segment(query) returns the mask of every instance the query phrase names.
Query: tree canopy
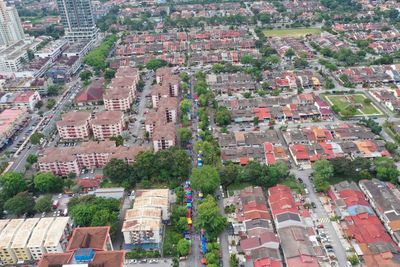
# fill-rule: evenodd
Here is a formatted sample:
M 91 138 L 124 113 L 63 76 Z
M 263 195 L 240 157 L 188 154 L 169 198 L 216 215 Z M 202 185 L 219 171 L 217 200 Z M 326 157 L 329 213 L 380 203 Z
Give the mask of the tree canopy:
M 190 241 L 184 238 L 181 238 L 177 244 L 177 252 L 178 252 L 180 256 L 187 256 L 189 254 L 190 248 Z
M 34 178 L 34 186 L 36 190 L 42 193 L 53 193 L 62 192 L 63 188 L 63 182 L 61 178 L 52 174 L 53 173 L 47 172 L 45 173 L 41 173 L 37 174 Z
M 164 60 L 158 59 L 153 59 L 149 60 L 146 64 L 146 67 L 147 69 L 156 70 L 159 68 L 164 67 L 168 65 L 168 62 Z
M 30 142 L 34 145 L 35 145 L 39 144 L 42 138 L 44 138 L 44 134 L 43 134 L 39 132 L 36 132 L 32 134 L 30 138 Z
M 229 110 L 225 107 L 219 107 L 216 112 L 215 115 L 215 120 L 217 125 L 223 127 L 221 126 L 226 126 L 230 124 L 231 120 L 231 114 Z
M 100 46 L 90 51 L 86 57 L 85 56 L 84 62 L 88 65 L 92 67 L 96 70 L 100 70 L 105 69 L 107 65 L 106 63 L 106 59 L 109 53 L 109 52 L 116 41 L 118 39 L 116 35 L 108 35 L 103 41 Z
M 21 192 L 6 201 L 4 205 L 4 209 L 8 211 L 8 212 L 17 216 L 21 216 L 25 213 L 33 213 L 34 209 L 35 202 L 32 196 L 27 192 Z
M 207 240 L 214 240 L 225 228 L 227 224 L 227 219 L 223 216 L 221 214 L 214 198 L 210 194 L 198 205 L 197 212 L 197 217 L 195 223 L 196 229 L 205 229 L 206 233 Z
M 34 207 L 35 211 L 40 212 L 50 212 L 52 208 L 52 200 L 51 195 L 46 195 L 44 196 L 43 196 L 38 199 L 37 200 Z
M 192 174 L 190 179 L 193 189 L 200 191 L 206 194 L 213 194 L 220 184 L 220 178 L 217 169 L 209 165 L 203 165 L 202 168 L 197 168 L 192 170 Z
M 8 198 L 12 197 L 21 192 L 26 191 L 27 187 L 26 183 L 22 174 L 17 172 L 8 172 L 1 176 L 0 177 L 0 184 L 2 188 L 2 191 L 5 195 Z

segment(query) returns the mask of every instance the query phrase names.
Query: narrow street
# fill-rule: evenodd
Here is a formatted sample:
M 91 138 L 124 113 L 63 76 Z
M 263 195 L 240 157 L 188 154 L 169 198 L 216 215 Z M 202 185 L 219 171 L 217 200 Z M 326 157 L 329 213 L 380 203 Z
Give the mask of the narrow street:
M 318 194 L 314 192 L 312 183 L 309 178 L 312 172 L 312 169 L 304 170 L 300 171 L 292 168 L 292 173 L 298 178 L 302 179 L 308 189 L 309 193 L 306 197 L 308 197 L 310 201 L 316 203 L 316 208 L 312 210 L 319 220 L 323 219 L 324 222 L 318 223 L 316 224 L 323 224 L 326 234 L 330 237 L 332 241 L 332 245 L 336 255 L 339 266 L 347 266 L 347 257 L 345 249 L 342 244 L 339 237 L 334 228 L 331 221 L 329 220 L 329 216 L 323 207 L 320 201 Z
M 149 94 L 151 90 L 151 86 L 154 79 L 154 73 L 148 73 L 146 74 L 148 78 L 149 79 L 145 79 L 145 83 L 142 93 L 141 91 L 137 97 L 140 97 L 140 101 L 137 109 L 139 113 L 135 116 L 136 120 L 133 125 L 134 125 L 131 130 L 132 137 L 133 136 L 137 138 L 143 138 L 138 134 L 140 133 L 141 125 L 145 125 L 140 122 L 144 120 L 144 116 L 146 108 L 146 102 L 147 100 L 145 96 Z
M 198 230 L 194 226 L 191 238 L 192 245 L 191 246 L 191 252 L 188 257 L 186 261 L 186 265 L 184 266 L 191 267 L 201 267 L 201 258 L 202 256 L 200 250 L 200 238 Z M 197 139 L 197 129 L 198 125 L 197 114 L 197 108 L 193 102 L 191 111 L 192 117 L 192 127 L 191 125 L 192 132 L 192 143 L 193 147 Z M 193 168 L 197 168 L 197 155 L 192 148 L 192 162 Z M 193 210 L 196 211 L 196 195 L 197 193 L 193 191 Z M 190 93 L 194 100 L 194 95 L 193 86 L 190 85 Z M 195 224 L 196 216 L 196 212 L 193 212 L 193 218 L 192 216 L 193 225 Z M 193 85 L 195 80 L 192 78 L 190 82 Z
M 225 230 L 220 234 L 219 239 L 220 237 L 220 248 L 223 265 L 224 266 L 230 266 L 229 263 L 230 260 L 229 247 L 228 232 L 229 231 Z M 223 200 L 222 195 L 221 197 L 218 201 L 218 206 L 222 215 L 225 216 Z M 220 194 L 222 194 L 222 192 L 217 193 Z

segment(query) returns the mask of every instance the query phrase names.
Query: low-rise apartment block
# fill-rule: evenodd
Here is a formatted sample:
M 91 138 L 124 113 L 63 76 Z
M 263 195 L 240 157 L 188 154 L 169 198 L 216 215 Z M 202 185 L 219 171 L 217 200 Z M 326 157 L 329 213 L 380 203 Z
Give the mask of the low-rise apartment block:
M 90 112 L 82 111 L 72 111 L 62 115 L 62 120 L 57 122 L 57 129 L 59 133 L 61 139 L 68 140 L 85 140 L 89 138 L 90 132 L 90 126 L 89 122 L 91 118 Z
M 3 229 L 0 234 L 0 260 L 1 260 L 3 264 L 16 264 L 17 262 L 17 258 L 14 252 L 11 247 L 14 238 L 24 221 L 24 219 L 16 219 L 8 221 L 7 220 L 7 224 Z
M 170 214 L 169 206 L 170 202 L 169 195 L 170 194 L 168 189 L 155 189 L 151 190 L 141 190 L 136 192 L 134 203 L 132 209 L 127 210 L 125 216 L 122 230 L 124 237 L 124 244 L 125 248 L 129 249 L 137 247 L 140 247 L 144 249 L 161 249 L 162 239 L 164 228 L 163 222 L 169 220 Z
M 47 233 L 53 222 L 55 218 L 53 217 L 45 217 L 40 220 L 37 224 L 34 230 L 32 230 L 31 236 L 27 245 L 27 247 L 29 250 L 33 260 L 38 260 L 47 252 L 44 246 L 44 241 L 46 237 Z
M 133 163 L 136 155 L 142 151 L 148 150 L 148 147 L 139 145 L 128 147 L 121 146 L 117 147 L 113 141 L 100 141 L 96 142 L 92 141 L 88 141 L 74 147 L 64 147 L 46 148 L 39 160 L 39 169 L 43 172 L 51 172 L 57 175 L 64 176 L 71 172 L 77 174 L 83 169 L 103 168 L 108 163 L 111 158 L 116 158 L 124 160 L 129 163 Z
M 48 231 L 45 239 L 43 245 L 47 253 L 57 253 L 64 252 L 67 246 L 68 238 L 72 230 L 71 221 L 70 217 L 57 217 L 52 224 Z
M 156 84 L 153 86 L 151 96 L 152 96 L 153 110 L 150 111 L 146 117 L 145 127 L 153 144 L 153 147 L 155 151 L 163 150 L 176 145 L 176 124 L 178 113 L 178 101 L 177 97 L 179 93 L 179 78 L 177 75 L 173 74 L 171 68 L 162 68 L 157 70 L 156 75 Z
M 98 140 L 103 140 L 108 139 L 111 137 L 120 135 L 122 133 L 124 126 L 124 114 L 120 111 L 104 111 L 96 113 L 95 118 L 90 121 L 90 123 L 93 133 L 94 138 Z
M 31 218 L 26 220 L 25 220 L 16 233 L 12 242 L 11 248 L 17 259 L 17 261 L 24 261 L 31 260 L 32 258 L 29 248 L 27 247 L 27 243 L 30 237 L 31 237 L 32 229 L 34 229 L 40 219 L 38 218 Z
M 104 104 L 106 110 L 117 111 L 126 111 L 130 109 L 134 99 L 136 91 L 136 86 L 140 78 L 138 70 L 129 66 L 121 66 L 117 71 L 115 76 L 112 80 L 109 87 L 105 92 L 103 96 Z

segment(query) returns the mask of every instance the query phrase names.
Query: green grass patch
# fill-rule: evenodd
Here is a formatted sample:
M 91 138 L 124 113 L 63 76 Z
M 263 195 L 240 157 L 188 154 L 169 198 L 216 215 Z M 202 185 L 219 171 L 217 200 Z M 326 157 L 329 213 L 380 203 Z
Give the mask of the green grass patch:
M 339 110 L 339 113 L 342 113 L 349 105 L 353 105 L 356 109 L 355 117 L 356 116 L 365 116 L 380 115 L 383 113 L 375 107 L 372 102 L 370 103 L 364 103 L 365 99 L 368 99 L 365 95 L 361 94 L 347 94 L 345 95 L 324 95 L 324 96 L 329 103 L 329 104 L 337 106 Z
M 242 183 L 238 184 L 232 184 L 228 186 L 226 190 L 228 191 L 229 195 L 229 196 L 233 195 L 234 191 L 241 190 L 249 186 L 253 186 L 252 185 L 251 183 Z
M 280 183 L 288 187 L 292 190 L 299 194 L 302 194 L 304 190 L 304 188 L 300 182 L 294 178 L 292 177 L 288 177 Z
M 165 230 L 165 235 L 163 245 L 163 256 L 166 257 L 172 257 L 177 255 L 176 245 L 183 236 L 180 234 L 174 231 L 173 226 L 169 225 L 166 225 Z
M 264 35 L 267 37 L 301 37 L 310 34 L 317 34 L 321 33 L 321 29 L 319 28 L 292 28 L 288 29 L 277 29 L 267 30 L 263 30 Z

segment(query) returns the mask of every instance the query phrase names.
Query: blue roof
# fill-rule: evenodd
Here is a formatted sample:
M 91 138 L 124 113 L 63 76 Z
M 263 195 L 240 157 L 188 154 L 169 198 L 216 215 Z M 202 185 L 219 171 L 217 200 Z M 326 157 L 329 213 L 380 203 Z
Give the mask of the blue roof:
M 365 213 L 366 212 L 372 215 L 374 214 L 374 213 L 371 207 L 362 205 L 354 205 L 347 208 L 348 213 L 352 216 L 355 216 L 361 213 Z

